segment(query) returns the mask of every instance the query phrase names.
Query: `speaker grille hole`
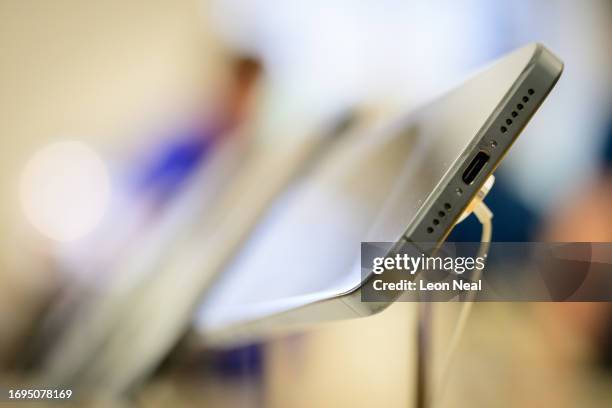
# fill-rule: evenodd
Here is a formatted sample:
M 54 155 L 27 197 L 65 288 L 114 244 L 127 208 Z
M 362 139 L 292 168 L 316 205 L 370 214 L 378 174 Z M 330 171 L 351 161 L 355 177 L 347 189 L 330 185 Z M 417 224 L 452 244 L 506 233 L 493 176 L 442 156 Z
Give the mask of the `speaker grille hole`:
M 432 223 L 435 225 L 438 225 L 439 224 L 439 220 L 437 219 L 433 219 Z
M 445 202 L 444 207 L 446 210 L 450 210 L 452 207 L 450 203 L 446 203 Z
M 533 95 L 534 94 L 534 90 L 530 88 L 529 90 L 528 88 L 528 93 L 529 95 Z
M 518 110 L 522 110 L 524 106 L 523 105 L 519 103 L 518 105 L 517 103 L 517 106 Z
M 432 232 L 433 234 L 434 229 L 432 227 L 428 227 L 427 230 L 427 232 L 431 234 Z

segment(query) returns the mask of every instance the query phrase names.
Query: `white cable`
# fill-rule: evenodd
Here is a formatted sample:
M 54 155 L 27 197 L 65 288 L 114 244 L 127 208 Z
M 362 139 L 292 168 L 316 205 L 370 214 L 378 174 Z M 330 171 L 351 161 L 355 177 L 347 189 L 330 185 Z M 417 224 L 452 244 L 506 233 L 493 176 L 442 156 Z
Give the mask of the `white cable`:
M 439 378 L 437 382 L 437 392 L 432 394 L 432 401 L 437 396 L 442 396 L 448 377 L 448 373 L 454 356 L 457 349 L 471 311 L 475 295 L 475 291 L 469 291 L 466 298 L 463 302 L 449 345 L 441 366 Z M 492 221 L 493 215 L 491 211 L 482 200 L 479 200 L 473 211 L 478 220 L 482 224 L 481 243 L 477 256 L 486 259 L 489 250 L 492 234 Z M 479 268 L 474 271 L 473 277 L 473 281 L 478 281 L 482 275 L 483 268 Z

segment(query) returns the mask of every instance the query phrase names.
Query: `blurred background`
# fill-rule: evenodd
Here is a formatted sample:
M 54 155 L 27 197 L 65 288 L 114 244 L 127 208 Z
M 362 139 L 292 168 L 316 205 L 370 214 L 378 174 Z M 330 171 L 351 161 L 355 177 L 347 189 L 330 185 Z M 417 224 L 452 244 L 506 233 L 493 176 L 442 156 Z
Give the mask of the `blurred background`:
M 573 2 L 401 1 L 355 2 L 340 0 L 291 2 L 272 0 L 45 2 L 1 0 L 0 5 L 0 170 L 0 388 L 28 384 L 77 383 L 87 401 L 112 405 L 265 407 L 410 406 L 414 393 L 414 313 L 410 304 L 396 304 L 380 315 L 363 320 L 322 325 L 307 332 L 230 350 L 209 349 L 199 337 L 197 309 L 214 276 L 251 234 L 262 212 L 340 135 L 372 128 L 397 113 L 409 111 L 448 89 L 488 61 L 529 42 L 540 41 L 565 60 L 565 74 L 499 169 L 496 185 L 487 200 L 495 215 L 495 241 L 612 241 L 612 3 L 608 1 Z M 440 406 L 610 406 L 612 399 L 612 313 L 608 304 L 476 304 Z M 479 240 L 473 219 L 455 229 L 452 240 Z M 443 338 L 451 325 L 439 322 L 438 337 Z M 167 259 L 178 260 L 173 268 L 162 268 Z

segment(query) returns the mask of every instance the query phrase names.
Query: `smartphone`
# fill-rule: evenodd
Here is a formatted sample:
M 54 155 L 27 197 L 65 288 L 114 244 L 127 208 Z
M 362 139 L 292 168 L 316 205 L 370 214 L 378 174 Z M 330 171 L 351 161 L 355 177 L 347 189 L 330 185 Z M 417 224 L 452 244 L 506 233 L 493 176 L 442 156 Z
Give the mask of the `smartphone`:
M 274 204 L 249 241 L 207 296 L 197 315 L 197 327 L 208 344 L 230 345 L 268 335 L 277 331 L 325 321 L 367 316 L 385 309 L 391 302 L 362 302 L 361 291 L 370 277 L 362 277 L 360 263 L 360 242 L 365 241 L 395 242 L 399 245 L 412 242 L 442 243 L 489 176 L 493 173 L 521 132 L 555 85 L 563 69 L 563 62 L 541 44 L 530 44 L 502 57 L 455 88 L 423 107 L 376 130 L 354 135 L 335 144 L 319 165 Z

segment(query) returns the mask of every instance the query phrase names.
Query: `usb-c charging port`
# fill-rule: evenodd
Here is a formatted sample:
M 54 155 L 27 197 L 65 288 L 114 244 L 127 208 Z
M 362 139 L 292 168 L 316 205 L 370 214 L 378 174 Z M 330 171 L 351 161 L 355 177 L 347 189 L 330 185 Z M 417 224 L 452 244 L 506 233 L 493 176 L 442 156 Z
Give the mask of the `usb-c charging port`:
M 486 152 L 480 151 L 474 158 L 463 173 L 462 178 L 463 182 L 468 185 L 472 184 L 480 172 L 489 161 L 490 157 Z

